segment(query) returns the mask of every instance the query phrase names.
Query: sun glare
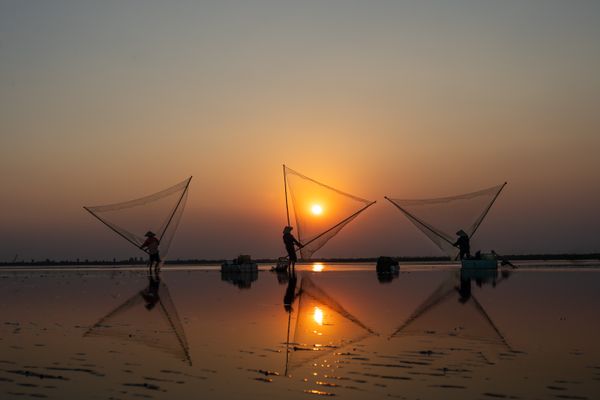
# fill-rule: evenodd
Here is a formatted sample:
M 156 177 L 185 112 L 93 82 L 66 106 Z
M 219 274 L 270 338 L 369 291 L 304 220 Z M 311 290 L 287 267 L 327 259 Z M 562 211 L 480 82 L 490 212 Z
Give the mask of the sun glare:
M 319 307 L 315 307 L 314 309 L 313 318 L 315 322 L 319 325 L 323 325 L 323 312 Z
M 315 215 L 321 215 L 323 212 L 323 208 L 322 206 L 318 204 L 313 204 L 311 208 L 311 212 Z

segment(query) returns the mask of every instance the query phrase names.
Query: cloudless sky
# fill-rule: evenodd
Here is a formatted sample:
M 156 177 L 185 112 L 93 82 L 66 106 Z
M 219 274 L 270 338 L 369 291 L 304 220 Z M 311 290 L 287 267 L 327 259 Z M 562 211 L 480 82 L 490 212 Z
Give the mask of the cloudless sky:
M 322 256 L 441 255 L 437 249 L 382 197 L 422 198 L 464 193 L 508 181 L 508 186 L 478 233 L 482 245 L 507 253 L 600 251 L 600 112 L 600 2 L 591 1 L 226 1 L 0 1 L 0 260 L 59 258 L 107 258 L 141 255 L 86 213 L 80 207 L 126 200 L 161 190 L 193 174 L 188 205 L 169 257 L 219 258 L 247 252 L 258 258 L 283 254 L 281 231 L 285 221 L 281 163 L 356 196 L 379 201 L 316 254 Z

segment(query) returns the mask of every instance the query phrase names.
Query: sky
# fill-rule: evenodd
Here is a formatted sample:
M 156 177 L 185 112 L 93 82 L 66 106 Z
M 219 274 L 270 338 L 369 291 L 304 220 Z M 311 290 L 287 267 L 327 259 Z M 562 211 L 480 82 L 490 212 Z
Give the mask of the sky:
M 142 255 L 84 211 L 81 206 L 114 203 L 154 193 L 193 175 L 188 202 L 169 258 L 230 258 L 244 252 L 260 258 L 283 255 L 281 231 L 286 222 L 282 163 L 321 182 L 377 203 L 358 217 L 315 255 L 326 257 L 366 257 L 382 255 L 443 255 L 382 197 L 427 198 L 463 193 L 509 182 L 478 233 L 481 246 L 507 254 L 580 252 L 600 252 L 600 156 L 600 3 L 593 1 L 301 1 L 63 1 L 29 2 L 0 0 L 0 261 L 57 258 L 107 259 Z

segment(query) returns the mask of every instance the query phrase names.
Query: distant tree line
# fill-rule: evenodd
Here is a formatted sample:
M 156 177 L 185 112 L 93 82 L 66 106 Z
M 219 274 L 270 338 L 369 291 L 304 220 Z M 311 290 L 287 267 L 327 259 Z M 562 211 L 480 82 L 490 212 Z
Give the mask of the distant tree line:
M 146 265 L 147 259 L 140 257 L 131 257 L 127 259 L 97 260 L 84 259 L 66 260 L 54 260 L 50 259 L 40 260 L 18 261 L 0 262 L 0 266 L 81 266 L 132 265 Z M 568 253 L 563 253 L 559 254 L 529 254 L 503 255 L 503 258 L 516 261 L 521 260 L 538 260 L 542 261 L 559 260 L 600 260 L 600 253 L 588 253 L 584 254 Z M 217 265 L 223 263 L 227 259 L 176 259 L 164 261 L 168 265 Z M 343 263 L 375 263 L 378 257 L 365 257 L 363 258 L 327 258 L 313 259 L 306 262 Z M 449 261 L 449 257 L 415 256 L 396 256 L 392 257 L 400 262 L 438 262 Z M 271 258 L 262 258 L 253 260 L 258 263 L 276 263 L 277 259 Z

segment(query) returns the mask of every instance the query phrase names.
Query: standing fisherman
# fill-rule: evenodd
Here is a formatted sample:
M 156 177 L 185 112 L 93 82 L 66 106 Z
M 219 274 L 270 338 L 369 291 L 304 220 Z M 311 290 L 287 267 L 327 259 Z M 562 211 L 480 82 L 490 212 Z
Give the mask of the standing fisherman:
M 149 259 L 148 266 L 151 273 L 153 264 L 154 264 L 156 274 L 158 271 L 159 265 L 161 261 L 158 248 L 160 243 L 156 236 L 152 231 L 148 231 L 145 235 L 147 238 L 144 243 L 140 247 L 141 249 L 147 251 L 149 255 Z
M 457 241 L 452 245 L 459 248 L 459 259 L 461 260 L 465 258 L 471 258 L 470 249 L 470 241 L 469 237 L 465 231 L 461 229 L 455 233 L 458 237 Z
M 290 226 L 286 226 L 283 231 L 283 239 L 289 259 L 288 268 L 294 270 L 295 268 L 295 264 L 297 261 L 296 250 L 294 246 L 295 244 L 300 248 L 304 247 L 292 234 L 291 232 L 293 228 Z

